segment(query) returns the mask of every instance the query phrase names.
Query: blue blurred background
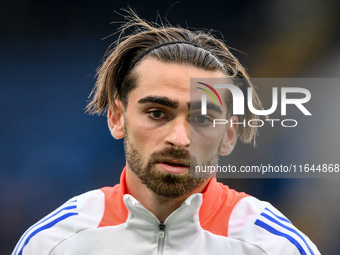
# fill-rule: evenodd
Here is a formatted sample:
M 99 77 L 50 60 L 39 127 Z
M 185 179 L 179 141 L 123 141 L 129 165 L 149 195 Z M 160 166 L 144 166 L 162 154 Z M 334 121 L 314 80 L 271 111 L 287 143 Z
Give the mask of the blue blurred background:
M 2 2 L 0 10 L 0 113 L 0 254 L 10 254 L 21 235 L 27 228 L 71 197 L 92 189 L 116 184 L 125 163 L 122 142 L 112 139 L 108 130 L 105 117 L 90 116 L 84 113 L 89 94 L 95 82 L 94 76 L 106 49 L 116 39 L 116 35 L 103 39 L 115 32 L 120 24 L 109 24 L 114 21 L 123 21 L 123 17 L 113 12 L 130 5 L 141 17 L 150 21 L 156 21 L 157 12 L 173 24 L 188 27 L 214 29 L 220 39 L 223 35 L 227 45 L 234 48 L 233 52 L 246 67 L 252 77 L 340 77 L 339 1 L 333 0 L 303 0 L 223 1 L 211 0 L 200 3 L 186 0 L 180 1 L 94 1 L 59 1 L 15 0 Z M 337 240 L 340 230 L 340 215 L 338 180 L 288 179 L 234 179 L 223 181 L 233 188 L 247 192 L 263 200 L 270 201 L 285 214 L 316 243 L 323 254 L 340 254 L 340 246 Z M 339 152 L 338 126 L 325 133 L 321 130 L 316 133 L 321 141 L 320 133 L 334 141 L 332 148 L 323 143 L 314 146 L 310 144 L 313 131 L 297 133 L 298 140 L 295 149 L 287 148 L 271 136 L 265 134 L 259 137 L 259 145 L 269 143 L 276 150 L 271 150 L 269 155 L 290 161 L 290 156 L 299 157 L 299 152 L 307 148 L 316 155 Z M 246 158 L 253 148 L 239 145 L 235 152 Z M 339 101 L 331 105 L 340 109 Z

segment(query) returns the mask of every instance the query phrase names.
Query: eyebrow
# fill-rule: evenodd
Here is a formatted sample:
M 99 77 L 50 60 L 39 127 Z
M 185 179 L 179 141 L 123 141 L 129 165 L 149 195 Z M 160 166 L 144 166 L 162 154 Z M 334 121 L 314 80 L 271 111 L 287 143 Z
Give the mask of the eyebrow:
M 151 96 L 147 96 L 138 100 L 138 103 L 142 104 L 147 103 L 154 103 L 158 104 L 163 105 L 172 109 L 176 109 L 179 107 L 179 103 L 177 100 L 173 100 L 167 97 Z
M 207 109 L 209 109 L 217 112 L 221 114 L 223 113 L 222 109 L 217 105 L 211 102 L 207 102 Z M 194 110 L 201 109 L 201 101 L 191 101 L 188 105 L 190 110 Z

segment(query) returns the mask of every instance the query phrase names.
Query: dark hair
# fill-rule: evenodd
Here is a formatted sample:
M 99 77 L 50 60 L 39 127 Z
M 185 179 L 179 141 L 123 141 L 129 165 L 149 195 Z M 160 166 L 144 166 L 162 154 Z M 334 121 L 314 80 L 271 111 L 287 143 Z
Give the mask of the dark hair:
M 127 16 L 128 20 L 120 30 L 120 35 L 117 41 L 113 45 L 113 49 L 107 51 L 104 61 L 97 71 L 97 80 L 90 96 L 92 98 L 87 107 L 87 111 L 93 114 L 101 114 L 109 109 L 116 110 L 115 99 L 120 100 L 124 106 L 127 106 L 129 92 L 137 86 L 134 74 L 135 67 L 137 66 L 144 55 L 150 56 L 165 62 L 185 64 L 205 70 L 212 71 L 220 70 L 229 78 L 234 79 L 241 78 L 246 81 L 245 88 L 241 89 L 245 91 L 247 87 L 254 88 L 245 69 L 239 62 L 222 41 L 216 38 L 210 33 L 201 30 L 193 31 L 179 27 L 174 27 L 168 24 L 164 25 L 152 24 L 139 18 L 136 13 L 130 11 Z M 254 145 L 257 132 L 257 128 L 246 127 L 240 126 L 238 129 L 238 134 L 241 141 L 248 143 L 254 140 Z M 261 103 L 255 91 L 253 89 L 253 103 L 255 108 L 262 109 Z M 244 116 L 238 116 L 240 121 L 247 119 L 256 119 L 257 116 L 247 110 Z M 228 114 L 232 109 L 232 98 L 231 93 L 228 93 L 227 104 Z M 128 28 L 134 28 L 134 30 L 130 35 L 122 36 Z M 178 43 L 169 43 L 174 41 Z

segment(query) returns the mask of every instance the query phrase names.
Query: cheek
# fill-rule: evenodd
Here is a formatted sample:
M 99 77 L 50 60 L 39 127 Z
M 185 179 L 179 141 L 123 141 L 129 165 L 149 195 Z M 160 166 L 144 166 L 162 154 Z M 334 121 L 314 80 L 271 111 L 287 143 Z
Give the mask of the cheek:
M 145 116 L 135 116 L 129 115 L 131 116 L 126 117 L 127 126 L 129 138 L 130 142 L 142 152 L 150 151 L 151 150 L 159 143 L 160 131 L 155 131 L 155 128 L 146 121 L 144 120 Z
M 147 140 L 148 142 L 152 136 L 152 131 L 146 128 L 142 125 L 137 122 L 133 123 L 135 124 L 131 124 L 128 126 L 129 136 L 131 141 L 137 145 L 142 145 L 142 146 L 147 144 Z
M 191 128 L 191 132 L 190 136 L 191 140 L 191 152 L 193 156 L 197 157 L 197 159 L 202 158 L 206 158 L 210 157 L 218 152 L 218 149 L 220 144 L 224 137 L 225 133 L 225 128 L 227 127 L 220 125 L 222 126 L 219 126 L 208 128 L 203 132 L 197 132 L 195 129 Z

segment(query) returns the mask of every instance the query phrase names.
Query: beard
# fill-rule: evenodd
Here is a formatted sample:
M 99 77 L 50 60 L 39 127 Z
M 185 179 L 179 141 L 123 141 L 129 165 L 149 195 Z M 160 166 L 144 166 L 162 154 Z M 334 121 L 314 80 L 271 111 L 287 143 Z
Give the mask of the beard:
M 125 123 L 125 133 L 124 146 L 127 162 L 130 168 L 148 188 L 156 195 L 167 198 L 177 198 L 188 194 L 191 192 L 201 184 L 207 181 L 212 175 L 208 173 L 199 173 L 195 172 L 195 167 L 197 164 L 196 158 L 190 155 L 189 151 L 185 149 L 180 150 L 172 147 L 166 148 L 163 151 L 153 152 L 145 161 L 139 151 L 130 140 L 128 134 L 128 129 Z M 187 162 L 186 165 L 190 165 L 190 171 L 184 172 L 186 173 L 176 174 L 157 170 L 155 166 L 157 163 L 169 160 L 169 159 Z M 203 165 L 208 165 L 217 164 L 219 154 L 217 152 Z

